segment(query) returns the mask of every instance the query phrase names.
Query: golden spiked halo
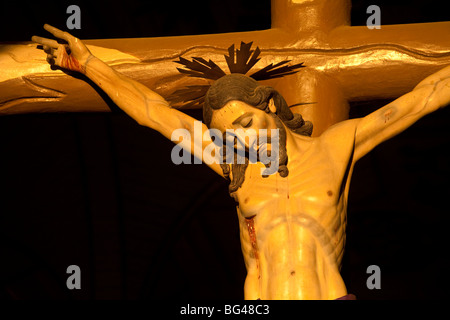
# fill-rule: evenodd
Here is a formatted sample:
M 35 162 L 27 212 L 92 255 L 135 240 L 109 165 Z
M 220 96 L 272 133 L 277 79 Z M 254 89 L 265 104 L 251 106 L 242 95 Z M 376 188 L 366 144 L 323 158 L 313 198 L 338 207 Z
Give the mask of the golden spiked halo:
M 261 52 L 258 46 L 255 50 L 250 50 L 253 42 L 247 43 L 241 42 L 239 49 L 235 49 L 234 43 L 228 49 L 228 56 L 224 55 L 230 73 L 234 73 L 247 74 L 254 65 L 261 59 L 259 56 Z M 187 76 L 213 80 L 217 80 L 227 74 L 212 60 L 207 61 L 200 57 L 192 57 L 192 62 L 180 56 L 179 60 L 175 62 L 184 66 L 184 68 L 176 68 L 181 73 L 189 75 Z M 190 108 L 201 107 L 204 101 L 207 92 L 211 85 L 192 85 L 176 90 L 167 100 L 175 104 L 182 103 L 184 108 Z M 302 62 L 294 65 L 286 65 L 292 60 L 285 60 L 275 64 L 272 63 L 248 76 L 257 81 L 283 77 L 298 72 L 298 69 L 305 67 Z

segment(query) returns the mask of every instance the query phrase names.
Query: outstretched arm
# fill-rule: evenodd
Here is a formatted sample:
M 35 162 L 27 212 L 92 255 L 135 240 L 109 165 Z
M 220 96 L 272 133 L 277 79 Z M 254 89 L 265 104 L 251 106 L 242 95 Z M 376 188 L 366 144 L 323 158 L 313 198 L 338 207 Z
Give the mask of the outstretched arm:
M 50 63 L 66 69 L 79 72 L 84 74 L 95 83 L 124 111 L 141 125 L 149 127 L 159 132 L 170 140 L 175 129 L 185 129 L 189 131 L 191 139 L 187 141 L 183 140 L 182 146 L 201 160 L 203 151 L 211 142 L 203 139 L 199 141 L 194 140 L 194 127 L 195 119 L 177 110 L 170 107 L 166 100 L 159 95 L 140 83 L 124 76 L 91 54 L 85 45 L 78 39 L 69 34 L 49 25 L 44 25 L 44 28 L 56 37 L 68 41 L 67 45 L 60 44 L 54 40 L 33 36 L 32 40 L 43 45 L 44 50 L 47 54 L 47 59 Z M 214 162 L 207 165 L 216 172 L 223 176 L 222 169 L 218 163 Z M 208 129 L 205 124 L 201 124 L 202 136 Z
M 440 108 L 450 104 L 450 66 L 449 66 L 423 80 L 410 92 L 365 117 L 360 119 L 356 125 L 354 161 L 356 161 L 372 150 L 375 147 L 381 143 L 402 132 L 422 117 Z

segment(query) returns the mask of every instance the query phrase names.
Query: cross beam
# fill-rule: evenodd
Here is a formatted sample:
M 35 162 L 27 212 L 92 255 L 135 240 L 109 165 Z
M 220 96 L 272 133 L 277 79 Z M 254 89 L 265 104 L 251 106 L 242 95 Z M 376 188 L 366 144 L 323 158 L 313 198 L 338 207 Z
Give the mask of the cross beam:
M 167 96 L 181 86 L 200 83 L 204 80 L 187 77 L 178 73 L 174 60 L 181 56 L 187 58 L 198 56 L 213 60 L 227 71 L 223 56 L 230 45 L 253 41 L 262 50 L 262 59 L 254 68 L 289 58 L 293 63 L 304 62 L 307 67 L 294 75 L 264 82 L 281 92 L 289 104 L 304 102 L 316 102 L 312 104 L 296 107 L 294 111 L 302 113 L 305 119 L 313 121 L 315 127 L 313 135 L 317 136 L 331 125 L 348 118 L 348 101 L 355 101 L 397 97 L 409 91 L 422 79 L 450 63 L 450 22 L 398 25 L 383 25 L 380 30 L 350 26 L 351 0 L 272 0 L 272 28 L 268 30 L 208 35 L 155 38 L 85 40 L 92 53 L 126 75 L 146 85 L 163 96 Z M 35 44 L 25 42 L 0 45 L 0 114 L 12 114 L 36 112 L 102 112 L 111 111 L 100 90 L 79 75 L 67 74 L 59 70 L 51 70 L 42 51 L 37 49 Z

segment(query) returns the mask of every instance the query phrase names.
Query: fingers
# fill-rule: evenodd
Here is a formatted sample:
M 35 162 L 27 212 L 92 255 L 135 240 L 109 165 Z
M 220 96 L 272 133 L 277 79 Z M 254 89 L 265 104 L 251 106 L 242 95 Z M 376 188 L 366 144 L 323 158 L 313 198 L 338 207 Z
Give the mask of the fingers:
M 48 54 L 53 54 L 53 51 L 56 50 L 52 47 L 50 47 L 46 45 L 44 45 L 43 48 L 44 52 Z
M 55 40 L 39 37 L 37 36 L 33 36 L 31 40 L 42 45 L 53 48 L 58 48 L 59 45 L 57 41 Z
M 53 34 L 55 37 L 63 39 L 67 41 L 69 41 L 74 37 L 70 35 L 70 34 L 48 24 L 44 24 L 44 29 Z
M 55 61 L 56 57 L 50 54 L 47 54 L 47 58 L 46 59 L 49 64 L 54 65 L 55 63 Z
M 54 65 L 57 59 L 59 52 L 59 50 L 57 49 L 46 46 L 43 47 L 45 53 L 46 51 L 47 55 L 47 62 L 51 64 L 52 65 Z
M 50 47 L 45 45 L 43 47 L 44 52 L 48 53 L 47 54 L 46 61 L 52 65 L 56 65 L 61 66 L 61 61 L 63 60 L 64 56 L 67 56 L 69 48 L 68 45 L 58 44 L 57 48 Z

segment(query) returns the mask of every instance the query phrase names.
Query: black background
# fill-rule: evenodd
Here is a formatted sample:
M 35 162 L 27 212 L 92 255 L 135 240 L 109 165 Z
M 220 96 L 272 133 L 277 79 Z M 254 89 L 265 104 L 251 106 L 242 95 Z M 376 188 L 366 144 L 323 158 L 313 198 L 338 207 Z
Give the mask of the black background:
M 238 226 L 234 203 L 227 193 L 227 184 L 204 165 L 174 165 L 169 157 L 173 144 L 151 129 L 140 126 L 121 112 L 107 114 L 54 114 L 0 117 L 0 296 L 4 299 L 211 299 L 217 298 L 242 299 L 245 269 L 240 249 Z M 448 218 L 450 143 L 449 127 L 450 113 L 448 107 L 425 117 L 403 133 L 378 147 L 356 164 L 349 197 L 347 243 L 342 273 L 349 292 L 357 295 L 358 299 L 449 299 Z M 81 39 L 135 37 L 151 37 L 258 30 L 270 28 L 270 1 L 127 1 L 79 1 L 82 29 L 70 32 Z M 66 9 L 72 2 L 11 1 L 0 4 L 0 41 L 27 41 L 34 35 L 48 36 L 42 25 L 47 22 L 64 30 L 67 17 Z M 382 11 L 382 24 L 417 23 L 450 20 L 444 1 L 353 1 L 352 25 L 364 25 L 367 18 L 366 9 L 369 4 L 378 4 Z M 82 289 L 70 291 L 66 287 L 66 268 L 73 264 L 80 266 L 82 274 Z M 381 267 L 381 290 L 367 290 L 367 267 L 373 264 Z M 351 118 L 362 116 L 390 101 L 371 101 L 352 106 Z

